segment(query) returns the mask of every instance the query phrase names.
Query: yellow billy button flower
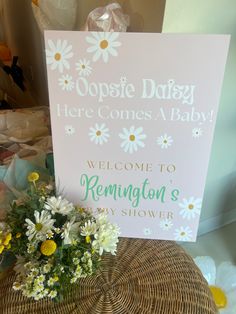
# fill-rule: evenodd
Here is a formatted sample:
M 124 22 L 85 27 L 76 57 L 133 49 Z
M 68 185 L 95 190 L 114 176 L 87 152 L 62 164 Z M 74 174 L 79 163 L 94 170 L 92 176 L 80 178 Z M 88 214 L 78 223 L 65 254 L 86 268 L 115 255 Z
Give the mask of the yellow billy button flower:
M 16 235 L 16 237 L 17 239 L 21 237 L 22 235 L 19 231 Z
M 8 246 L 10 241 L 11 241 L 12 237 L 12 234 L 10 233 L 8 233 L 5 238 L 4 242 L 2 243 L 6 246 Z
M 57 245 L 54 240 L 44 240 L 46 241 L 42 242 L 40 249 L 41 253 L 46 256 L 50 256 L 50 255 L 54 254 L 55 250 L 56 252 L 57 246 Z
M 2 253 L 5 247 L 3 246 L 5 245 L 0 245 L 0 255 Z
M 39 178 L 39 174 L 36 172 L 31 172 L 30 174 L 29 172 L 28 179 L 29 182 L 34 182 L 38 180 Z

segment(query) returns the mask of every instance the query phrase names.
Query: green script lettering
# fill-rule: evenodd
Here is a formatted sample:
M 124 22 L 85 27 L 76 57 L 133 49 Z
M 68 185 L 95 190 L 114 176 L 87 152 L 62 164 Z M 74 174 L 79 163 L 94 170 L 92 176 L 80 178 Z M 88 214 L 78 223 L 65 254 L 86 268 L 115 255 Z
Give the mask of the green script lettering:
M 80 180 L 80 184 L 84 189 L 84 194 L 81 200 L 85 201 L 90 198 L 94 201 L 99 201 L 100 197 L 110 197 L 114 199 L 112 200 L 127 199 L 131 203 L 133 207 L 138 207 L 142 199 L 145 200 L 158 200 L 164 204 L 166 197 L 166 186 L 162 186 L 158 188 L 149 187 L 150 182 L 146 178 L 139 186 L 135 186 L 131 184 L 124 186 L 120 184 L 110 184 L 106 186 L 102 185 L 99 181 L 99 175 L 94 175 L 90 177 L 86 174 L 82 174 Z M 179 191 L 173 189 L 170 196 L 172 201 L 176 201 Z

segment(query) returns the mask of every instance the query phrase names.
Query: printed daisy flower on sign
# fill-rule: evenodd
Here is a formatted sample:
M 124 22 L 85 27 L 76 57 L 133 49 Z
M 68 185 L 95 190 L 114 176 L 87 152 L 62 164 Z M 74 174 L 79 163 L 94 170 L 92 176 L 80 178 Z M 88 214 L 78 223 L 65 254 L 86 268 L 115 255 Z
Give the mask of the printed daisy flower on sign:
M 87 50 L 87 52 L 91 53 L 95 53 L 93 55 L 93 61 L 95 62 L 101 57 L 105 63 L 107 63 L 109 58 L 109 55 L 113 56 L 117 56 L 118 54 L 116 48 L 122 45 L 121 44 L 120 42 L 115 40 L 119 37 L 119 32 L 93 32 L 91 33 L 92 37 L 86 37 L 86 41 L 91 45 Z
M 70 65 L 68 61 L 73 55 L 72 49 L 72 45 L 68 45 L 68 44 L 67 40 L 64 40 L 58 39 L 55 44 L 52 40 L 48 40 L 48 45 L 49 49 L 46 49 L 46 61 L 48 65 L 50 65 L 51 70 L 54 70 L 58 68 L 59 72 L 62 73 L 65 67 L 68 71 L 70 69 Z
M 173 141 L 172 137 L 167 135 L 168 134 L 165 134 L 157 138 L 157 144 L 161 146 L 162 149 L 166 149 L 170 146 L 171 146 Z
M 198 215 L 200 214 L 201 207 L 202 205 L 202 201 L 200 198 L 194 199 L 194 197 L 190 197 L 190 199 L 183 199 L 181 204 L 180 202 L 179 205 L 179 206 L 181 209 L 179 213 L 183 218 L 188 220 L 193 219 Z
M 90 130 L 89 134 L 90 140 L 96 144 L 102 145 L 107 142 L 109 137 L 110 137 L 109 130 L 104 123 L 100 125 L 96 123 L 94 127 L 90 127 L 89 131 Z
M 169 219 L 162 219 L 159 224 L 161 229 L 164 229 L 162 230 L 167 231 L 171 229 L 173 225 L 173 222 Z
M 61 86 L 62 90 L 71 91 L 74 87 L 74 83 L 72 79 L 72 76 L 71 76 L 67 74 L 65 75 L 61 75 L 63 76 L 58 79 L 59 86 Z
M 195 138 L 200 138 L 198 137 L 202 136 L 203 132 L 201 128 L 194 128 L 192 131 L 192 136 Z
M 151 235 L 152 234 L 152 230 L 149 228 L 144 228 L 143 230 L 143 234 L 146 236 Z
M 123 75 L 120 79 L 120 83 L 121 85 L 125 85 L 127 82 L 127 78 L 124 76 Z
M 174 237 L 176 241 L 190 241 L 192 237 L 192 231 L 188 226 L 186 227 L 181 226 L 179 229 L 175 229 Z
M 136 129 L 135 128 L 134 126 L 131 126 L 129 130 L 125 128 L 123 128 L 123 133 L 121 133 L 120 132 L 119 137 L 123 140 L 120 146 L 124 151 L 125 153 L 129 152 L 127 153 L 131 154 L 137 151 L 140 146 L 141 148 L 145 147 L 143 140 L 146 139 L 146 135 L 142 133 L 144 128 L 140 127 Z
M 72 135 L 76 132 L 75 131 L 74 127 L 70 125 L 66 125 L 65 128 L 65 133 L 68 135 Z
M 80 76 L 88 76 L 90 75 L 92 71 L 92 67 L 90 65 L 90 61 L 85 59 L 80 59 L 76 64 L 76 69 L 78 72 Z
M 208 284 L 213 296 L 216 305 L 220 314 L 231 314 L 236 313 L 236 266 L 229 262 L 224 262 L 220 264 L 217 268 L 214 261 L 211 257 L 207 256 L 199 256 L 194 259 L 195 263 L 201 271 Z

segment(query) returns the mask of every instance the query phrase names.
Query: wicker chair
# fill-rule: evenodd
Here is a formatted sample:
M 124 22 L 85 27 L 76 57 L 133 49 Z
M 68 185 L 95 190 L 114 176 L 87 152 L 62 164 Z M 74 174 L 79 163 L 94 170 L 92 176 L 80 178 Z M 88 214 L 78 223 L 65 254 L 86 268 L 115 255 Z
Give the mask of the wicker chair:
M 81 280 L 79 286 L 75 288 L 72 292 L 62 303 L 58 304 L 54 303 L 49 300 L 45 300 L 36 302 L 22 296 L 20 292 L 16 292 L 11 288 L 15 275 L 11 272 L 5 278 L 0 281 L 0 313 L 7 314 L 21 314 L 25 313 L 30 314 L 61 314 L 109 314 L 113 313 L 118 314 L 145 314 L 212 314 L 217 313 L 212 297 L 206 282 L 190 256 L 188 256 L 182 248 L 173 242 L 135 239 L 128 239 L 122 238 L 119 243 L 117 255 L 113 256 L 107 255 L 103 258 L 101 271 L 95 276 Z

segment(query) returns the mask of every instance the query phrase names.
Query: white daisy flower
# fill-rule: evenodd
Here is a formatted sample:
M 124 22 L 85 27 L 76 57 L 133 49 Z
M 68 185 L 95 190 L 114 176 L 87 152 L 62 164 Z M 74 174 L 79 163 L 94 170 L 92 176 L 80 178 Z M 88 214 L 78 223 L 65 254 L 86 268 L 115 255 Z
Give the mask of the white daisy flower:
M 79 229 L 80 223 L 78 222 L 75 223 L 75 217 L 73 217 L 70 221 L 65 223 L 63 227 L 63 231 L 61 235 L 61 238 L 64 239 L 63 242 L 65 244 L 71 244 L 78 239 Z
M 68 45 L 68 44 L 67 40 L 64 40 L 58 39 L 55 44 L 52 40 L 48 40 L 48 43 L 49 49 L 46 49 L 46 61 L 48 65 L 50 65 L 51 70 L 54 70 L 58 68 L 59 72 L 62 73 L 65 67 L 68 71 L 70 69 L 70 65 L 68 61 L 73 55 L 72 49 L 72 45 Z
M 122 140 L 121 147 L 126 153 L 132 154 L 132 153 L 137 151 L 139 147 L 143 147 L 142 148 L 146 145 L 143 142 L 143 141 L 146 137 L 146 135 L 142 133 L 144 128 L 140 127 L 136 129 L 135 128 L 134 126 L 131 126 L 129 130 L 125 128 L 123 128 L 123 133 L 120 133 L 119 136 Z
M 101 255 L 103 254 L 103 251 L 109 252 L 113 255 L 115 255 L 117 243 L 118 241 L 118 237 L 120 233 L 120 230 L 118 226 L 110 223 L 107 218 L 107 215 L 103 213 L 100 213 L 96 219 L 97 227 L 98 229 L 94 236 L 95 240 L 93 240 L 92 245 L 95 250 Z
M 60 214 L 64 216 L 69 214 L 74 208 L 73 204 L 64 199 L 61 196 L 57 197 L 53 196 L 49 198 L 48 198 L 44 206 L 44 208 L 50 211 L 51 211 L 52 214 L 56 214 L 56 213 Z
M 46 235 L 47 239 L 52 239 L 54 236 L 53 230 L 52 232 L 51 230 L 47 232 Z
M 194 261 L 201 271 L 208 284 L 219 312 L 221 314 L 231 314 L 236 313 L 236 266 L 229 262 L 224 262 L 220 264 L 217 269 L 214 261 L 210 256 L 206 256 L 195 257 Z
M 201 128 L 194 128 L 192 131 L 192 136 L 195 138 L 200 138 L 198 137 L 202 136 L 203 132 Z
M 42 269 L 43 273 L 46 273 L 46 275 L 49 271 L 50 273 L 50 271 L 52 267 L 53 266 L 49 263 L 48 263 L 44 265 Z
M 172 137 L 167 135 L 168 134 L 165 134 L 157 138 L 157 144 L 161 146 L 162 149 L 166 149 L 170 146 L 172 145 L 173 141 Z
M 90 131 L 88 135 L 89 135 L 91 141 L 96 143 L 94 144 L 97 144 L 102 145 L 107 142 L 109 137 L 110 137 L 109 133 L 109 130 L 104 123 L 100 125 L 96 123 L 94 127 L 90 127 Z
M 93 248 L 97 251 L 98 251 L 101 256 L 103 253 L 103 251 L 108 252 L 109 252 L 113 255 L 115 255 L 115 251 L 116 253 L 118 239 L 119 231 L 118 227 L 111 230 L 110 228 L 104 227 L 105 228 L 100 228 L 98 232 L 94 235 L 95 240 L 92 243 Z
M 59 228 L 54 228 L 54 232 L 57 234 L 61 233 L 61 229 Z
M 96 62 L 101 56 L 105 63 L 107 63 L 109 58 L 109 55 L 113 56 L 117 56 L 118 54 L 116 48 L 117 47 L 121 46 L 121 43 L 115 40 L 119 37 L 119 32 L 93 32 L 91 33 L 92 37 L 86 37 L 86 41 L 91 45 L 87 50 L 87 52 L 92 53 L 94 53 L 93 57 L 93 61 Z
M 52 218 L 49 212 L 45 210 L 44 209 L 41 213 L 37 211 L 34 212 L 35 222 L 32 222 L 30 219 L 26 218 L 25 221 L 27 225 L 27 230 L 26 234 L 28 238 L 31 241 L 35 236 L 36 240 L 42 241 L 46 240 L 46 233 L 52 230 L 55 219 L 50 219 Z
M 90 75 L 92 71 L 92 67 L 90 65 L 90 61 L 85 59 L 80 59 L 79 62 L 76 63 L 76 69 L 78 72 L 80 76 L 88 76 Z
M 31 244 L 32 243 L 27 243 L 27 252 L 30 254 L 36 251 L 36 249 L 35 245 Z
M 75 128 L 74 127 L 70 125 L 66 125 L 65 128 L 65 133 L 68 135 L 73 135 L 75 132 Z
M 52 299 L 56 297 L 57 295 L 57 291 L 55 290 L 51 290 L 49 294 L 48 293 L 48 297 Z
M 14 282 L 12 287 L 13 289 L 13 290 L 17 291 L 22 289 L 22 286 L 20 282 Z
M 175 231 L 174 236 L 176 241 L 190 241 L 192 237 L 192 231 L 188 226 L 186 227 L 181 226 L 179 229 L 175 229 Z
M 146 236 L 151 235 L 152 234 L 152 230 L 149 228 L 144 228 L 143 230 L 143 234 Z
M 58 80 L 59 86 L 61 86 L 62 90 L 70 91 L 74 88 L 74 84 L 72 76 L 71 76 L 67 74 L 66 75 L 62 75 Z
M 90 220 L 86 222 L 85 222 L 84 226 L 81 227 L 81 232 L 80 232 L 82 236 L 89 236 L 95 234 L 97 230 L 97 226 L 96 223 L 90 221 Z
M 101 212 L 96 218 L 96 222 L 99 227 L 104 226 L 106 226 L 109 222 L 108 223 L 108 218 L 107 214 L 104 213 L 106 212 Z
M 172 228 L 173 224 L 173 222 L 169 219 L 162 219 L 159 224 L 161 229 L 162 229 L 166 231 L 170 230 Z
M 202 201 L 200 198 L 194 199 L 194 197 L 190 197 L 190 199 L 183 199 L 181 204 L 180 202 L 179 205 L 179 206 L 181 209 L 179 213 L 183 218 L 188 220 L 193 219 L 200 214 L 201 207 L 202 205 Z

